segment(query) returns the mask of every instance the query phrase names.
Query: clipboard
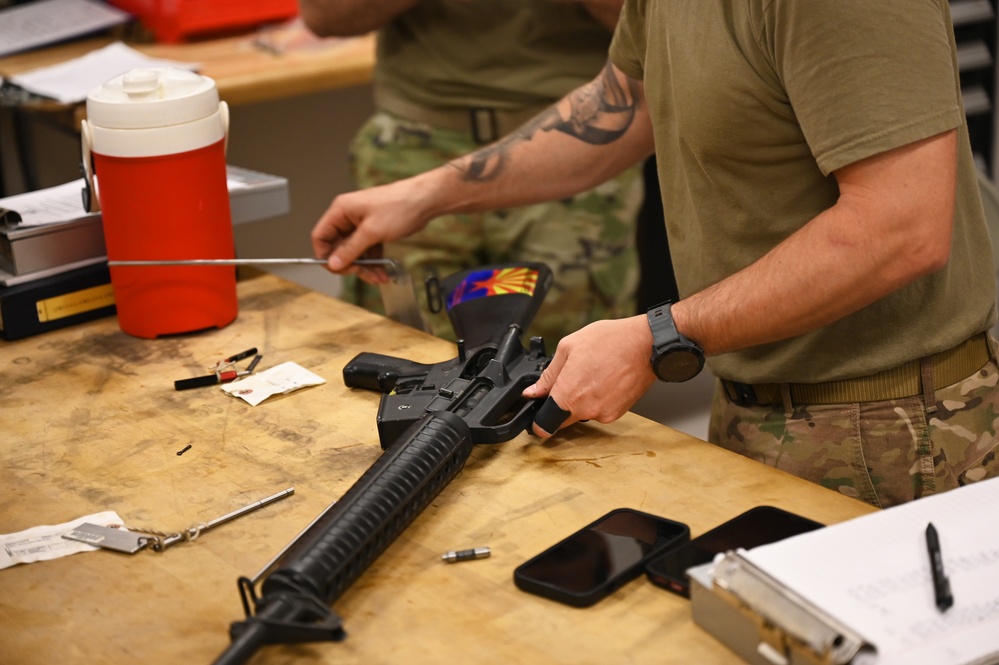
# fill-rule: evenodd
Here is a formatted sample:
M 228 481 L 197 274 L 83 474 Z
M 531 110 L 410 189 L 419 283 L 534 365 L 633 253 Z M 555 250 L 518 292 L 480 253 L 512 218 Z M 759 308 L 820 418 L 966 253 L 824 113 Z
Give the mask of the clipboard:
M 874 647 L 864 637 L 786 587 L 746 559 L 738 551 L 722 555 L 714 562 L 689 569 L 692 614 L 695 622 L 751 665 L 849 665 L 859 653 L 874 653 Z
M 693 621 L 753 665 L 994 665 L 999 662 L 999 532 L 992 517 L 992 507 L 999 505 L 999 478 L 991 478 L 770 544 L 718 555 L 713 563 L 689 569 Z M 929 523 L 939 532 L 939 553 L 953 593 L 952 604 L 940 607 L 926 534 Z

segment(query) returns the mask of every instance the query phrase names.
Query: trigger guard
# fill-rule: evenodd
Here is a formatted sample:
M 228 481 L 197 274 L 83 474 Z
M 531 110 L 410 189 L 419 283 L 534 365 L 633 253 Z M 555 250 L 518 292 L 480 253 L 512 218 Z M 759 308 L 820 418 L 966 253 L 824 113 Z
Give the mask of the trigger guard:
M 535 418 L 535 414 L 539 408 L 540 399 L 532 399 L 525 402 L 513 417 L 506 422 L 500 425 L 477 427 L 471 427 L 473 439 L 476 443 L 494 444 L 508 441 L 521 433 L 529 430 Z

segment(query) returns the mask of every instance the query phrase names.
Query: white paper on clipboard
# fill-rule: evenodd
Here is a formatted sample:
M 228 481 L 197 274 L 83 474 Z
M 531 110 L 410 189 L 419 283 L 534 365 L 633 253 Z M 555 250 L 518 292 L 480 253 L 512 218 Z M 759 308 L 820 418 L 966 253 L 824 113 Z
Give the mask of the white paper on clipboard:
M 745 552 L 740 555 L 781 584 L 837 620 L 859 632 L 878 650 L 876 654 L 858 654 L 852 665 L 958 665 L 999 662 L 999 523 L 994 514 L 999 501 L 999 477 L 931 496 Z M 939 534 L 944 565 L 954 596 L 954 605 L 942 613 L 936 606 L 925 534 L 928 523 L 933 523 Z

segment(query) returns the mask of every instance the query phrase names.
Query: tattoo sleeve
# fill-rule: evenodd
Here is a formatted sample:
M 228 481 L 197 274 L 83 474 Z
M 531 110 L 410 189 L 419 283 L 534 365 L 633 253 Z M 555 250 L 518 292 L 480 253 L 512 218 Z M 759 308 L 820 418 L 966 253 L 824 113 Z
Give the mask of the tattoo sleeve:
M 603 145 L 611 143 L 623 136 L 632 124 L 636 109 L 636 95 L 633 86 L 623 87 L 614 74 L 609 62 L 599 77 L 569 95 L 569 117 L 564 119 L 554 105 L 523 126 L 497 142 L 452 163 L 451 167 L 457 169 L 465 180 L 487 182 L 493 180 L 503 172 L 513 146 L 522 142 L 528 142 L 541 133 L 556 131 L 569 135 L 591 145 Z

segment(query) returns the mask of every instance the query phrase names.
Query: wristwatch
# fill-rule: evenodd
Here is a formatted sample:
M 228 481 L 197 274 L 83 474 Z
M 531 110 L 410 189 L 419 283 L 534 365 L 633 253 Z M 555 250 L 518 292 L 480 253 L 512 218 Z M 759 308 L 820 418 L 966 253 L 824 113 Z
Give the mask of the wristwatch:
M 649 309 L 647 315 L 653 338 L 653 349 L 651 359 L 651 366 L 658 379 L 665 382 L 683 382 L 691 379 L 701 371 L 704 365 L 704 353 L 700 346 L 680 334 L 677 330 L 671 314 L 672 302 L 667 302 Z

